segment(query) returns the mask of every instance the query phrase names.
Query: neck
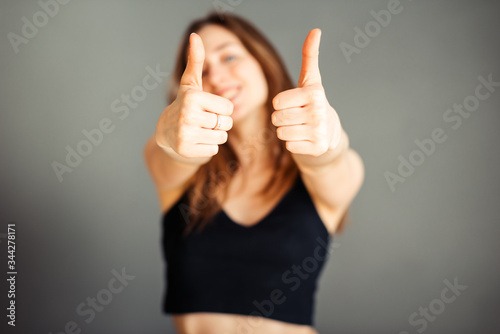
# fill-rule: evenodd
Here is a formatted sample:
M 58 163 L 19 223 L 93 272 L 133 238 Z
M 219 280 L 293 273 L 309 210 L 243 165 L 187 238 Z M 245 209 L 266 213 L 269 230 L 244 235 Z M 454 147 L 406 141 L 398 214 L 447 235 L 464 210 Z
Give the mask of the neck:
M 258 110 L 254 110 L 248 113 L 246 117 L 235 122 L 232 129 L 228 132 L 229 136 L 228 142 L 235 152 L 243 170 L 249 170 L 250 167 L 259 169 L 268 166 L 272 159 L 273 153 L 269 148 L 270 140 L 271 136 L 277 136 L 268 129 L 268 116 L 264 106 Z

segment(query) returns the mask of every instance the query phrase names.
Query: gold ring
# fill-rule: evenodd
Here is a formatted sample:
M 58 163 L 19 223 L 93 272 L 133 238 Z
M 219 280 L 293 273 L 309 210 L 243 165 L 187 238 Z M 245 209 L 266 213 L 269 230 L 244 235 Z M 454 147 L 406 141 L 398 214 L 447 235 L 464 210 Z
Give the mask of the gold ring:
M 216 114 L 217 118 L 217 122 L 214 128 L 212 129 L 214 130 L 218 130 L 221 126 L 221 119 L 218 114 Z

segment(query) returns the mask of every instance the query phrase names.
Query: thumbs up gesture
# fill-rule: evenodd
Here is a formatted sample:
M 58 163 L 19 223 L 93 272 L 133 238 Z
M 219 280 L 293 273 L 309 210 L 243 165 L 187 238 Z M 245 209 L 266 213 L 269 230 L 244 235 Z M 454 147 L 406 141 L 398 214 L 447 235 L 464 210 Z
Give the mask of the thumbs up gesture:
M 315 28 L 309 32 L 303 45 L 302 54 L 302 65 L 297 88 L 291 89 L 277 94 L 273 100 L 273 106 L 275 110 L 272 115 L 272 122 L 277 128 L 277 137 L 286 142 L 286 147 L 291 153 L 319 156 L 336 146 L 340 142 L 341 126 L 337 113 L 330 105 L 326 97 L 322 83 L 318 63 L 319 49 L 321 34 L 321 30 Z
M 193 33 L 190 37 L 188 61 L 184 72 L 181 78 L 177 97 L 161 114 L 156 127 L 156 141 L 159 146 L 172 149 L 184 158 L 203 158 L 210 157 L 218 153 L 218 146 L 226 142 L 228 137 L 227 131 L 231 129 L 233 124 L 231 116 L 233 109 L 233 105 L 231 101 L 223 97 L 203 91 L 202 84 L 202 74 L 205 55 L 203 43 L 199 35 Z

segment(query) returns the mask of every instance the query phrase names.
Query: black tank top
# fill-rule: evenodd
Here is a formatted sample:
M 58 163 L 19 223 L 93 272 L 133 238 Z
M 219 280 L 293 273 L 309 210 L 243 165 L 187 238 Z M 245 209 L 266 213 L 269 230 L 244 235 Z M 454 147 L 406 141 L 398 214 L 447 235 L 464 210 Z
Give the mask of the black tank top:
M 232 221 L 223 210 L 219 211 L 211 222 L 198 234 L 195 230 L 183 238 L 182 232 L 187 223 L 184 218 L 187 205 L 187 193 L 183 195 L 171 209 L 163 215 L 163 254 L 166 261 L 166 291 L 163 304 L 163 311 L 168 314 L 177 314 L 197 312 L 209 312 L 259 316 L 296 324 L 313 325 L 313 318 L 317 281 L 328 255 L 328 249 L 331 237 L 319 216 L 299 173 L 291 188 L 268 215 L 255 225 L 246 227 Z

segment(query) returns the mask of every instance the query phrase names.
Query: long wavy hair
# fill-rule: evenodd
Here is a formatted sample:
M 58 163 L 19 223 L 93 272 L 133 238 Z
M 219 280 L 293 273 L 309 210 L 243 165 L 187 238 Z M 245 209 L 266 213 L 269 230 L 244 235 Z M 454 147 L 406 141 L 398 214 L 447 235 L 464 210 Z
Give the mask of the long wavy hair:
M 210 25 L 217 25 L 225 28 L 237 36 L 248 51 L 259 63 L 265 76 L 268 87 L 268 94 L 265 105 L 269 121 L 266 128 L 262 129 L 251 140 L 253 146 L 257 143 L 259 149 L 269 150 L 272 154 L 273 174 L 266 185 L 261 191 L 261 195 L 271 196 L 277 192 L 283 184 L 297 177 L 298 168 L 290 153 L 286 148 L 285 142 L 276 137 L 276 128 L 271 121 L 271 115 L 273 111 L 272 98 L 281 92 L 296 87 L 293 82 L 279 54 L 265 36 L 253 25 L 246 20 L 234 14 L 211 12 L 206 17 L 195 20 L 186 29 L 182 37 L 168 91 L 168 104 L 172 103 L 177 95 L 180 80 L 187 64 L 189 37 L 192 32 L 198 32 L 204 27 Z M 194 229 L 201 231 L 221 209 L 221 204 L 217 199 L 217 195 L 222 195 L 224 201 L 227 197 L 228 185 L 239 168 L 240 163 L 229 141 L 225 143 L 219 146 L 219 152 L 208 162 L 200 167 L 188 182 L 187 191 L 188 205 L 183 212 L 187 225 L 185 231 L 185 235 Z M 346 212 L 336 232 L 340 232 L 347 217 Z

